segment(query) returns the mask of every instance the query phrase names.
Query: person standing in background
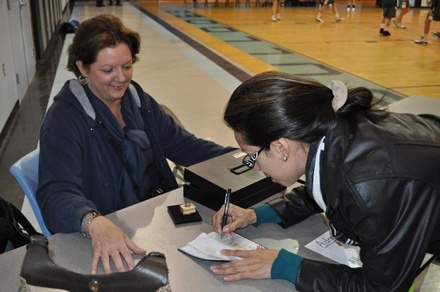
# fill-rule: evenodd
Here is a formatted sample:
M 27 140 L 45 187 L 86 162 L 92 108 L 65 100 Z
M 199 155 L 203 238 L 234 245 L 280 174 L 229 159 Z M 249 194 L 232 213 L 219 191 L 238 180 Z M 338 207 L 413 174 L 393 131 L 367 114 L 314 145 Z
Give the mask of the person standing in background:
M 348 0 L 347 7 L 347 12 L 355 12 L 355 8 L 356 2 L 355 0 Z
M 409 0 L 398 0 L 400 9 L 399 15 L 396 18 L 392 19 L 393 23 L 395 24 L 397 28 L 404 29 L 407 27 L 401 23 L 404 15 L 408 13 L 410 9 L 410 5 Z
M 332 8 L 332 10 L 335 16 L 336 23 L 344 19 L 339 16 L 337 9 L 336 1 L 334 0 L 325 0 L 323 4 L 319 9 L 318 15 L 316 16 L 315 20 L 322 23 L 325 21 L 322 18 L 322 14 L 326 6 L 327 7 L 329 4 Z
M 280 15 L 280 0 L 274 0 L 272 6 L 272 15 L 271 20 L 274 22 L 281 20 Z
M 424 35 L 422 35 L 420 39 L 416 40 L 415 41 L 416 44 L 428 44 L 427 40 L 430 29 L 430 25 L 432 20 L 436 21 L 440 21 L 440 1 L 438 0 L 431 0 L 433 1 L 428 1 L 427 4 L 430 5 L 430 9 L 427 14 L 425 21 L 424 30 Z M 435 34 L 433 35 L 437 38 L 439 38 L 439 35 Z
M 384 36 L 389 36 L 391 35 L 389 31 L 391 20 L 393 18 L 396 16 L 396 12 L 394 0 L 383 0 L 382 2 L 383 16 L 380 26 L 380 34 Z

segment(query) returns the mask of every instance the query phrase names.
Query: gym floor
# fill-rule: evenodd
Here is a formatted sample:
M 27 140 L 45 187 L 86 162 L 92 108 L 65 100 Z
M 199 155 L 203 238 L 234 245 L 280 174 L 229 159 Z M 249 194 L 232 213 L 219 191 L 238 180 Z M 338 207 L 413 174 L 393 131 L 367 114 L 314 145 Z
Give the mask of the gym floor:
M 324 83 L 337 79 L 346 82 L 348 86 L 366 86 L 373 90 L 377 98 L 385 96 L 384 104 L 391 103 L 412 95 L 422 95 L 434 98 L 440 97 L 440 82 L 438 72 L 440 42 L 430 35 L 429 45 L 417 45 L 413 42 L 423 31 L 425 9 L 412 9 L 404 18 L 407 30 L 391 28 L 392 37 L 382 37 L 378 33 L 382 10 L 357 4 L 355 13 L 347 13 L 343 1 L 339 6 L 339 14 L 345 20 L 335 23 L 331 10 L 324 12 L 324 24 L 314 21 L 317 11 L 317 7 L 281 7 L 281 22 L 271 22 L 271 7 L 255 7 L 254 1 L 248 8 L 243 1 L 238 8 L 232 1 L 230 7 L 215 7 L 212 1 L 205 7 L 204 2 L 195 7 L 193 2 L 159 4 L 153 1 L 137 1 L 123 2 L 122 6 L 108 6 L 97 8 L 94 1 L 77 1 L 70 19 L 80 21 L 101 13 L 111 13 L 121 17 L 125 24 L 141 34 L 142 44 L 139 62 L 135 64 L 134 80 L 161 103 L 170 108 L 186 128 L 200 137 L 212 140 L 224 145 L 236 146 L 233 134 L 222 122 L 222 111 L 232 91 L 243 81 L 257 73 L 269 70 L 280 70 L 314 78 Z M 66 80 L 73 77 L 65 68 L 67 46 L 73 37 L 70 33 L 65 36 L 54 34 L 47 50 L 37 65 L 37 72 L 23 101 L 17 118 L 10 132 L 8 145 L 4 149 L 0 164 L 0 184 L 2 188 L 0 195 L 24 211 L 32 219 L 32 213 L 21 189 L 9 172 L 9 167 L 20 158 L 37 147 L 40 126 L 45 112 L 53 97 Z M 440 291 L 440 267 L 432 264 L 415 281 L 415 291 Z M 432 31 L 439 27 L 437 23 L 432 22 Z

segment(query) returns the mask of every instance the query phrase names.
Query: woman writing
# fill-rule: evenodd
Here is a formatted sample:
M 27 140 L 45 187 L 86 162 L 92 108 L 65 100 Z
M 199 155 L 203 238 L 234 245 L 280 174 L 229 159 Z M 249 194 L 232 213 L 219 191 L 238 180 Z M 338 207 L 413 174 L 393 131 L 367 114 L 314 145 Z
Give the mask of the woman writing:
M 116 16 L 102 15 L 84 21 L 78 28 L 68 51 L 68 68 L 79 78 L 67 81 L 59 93 L 54 97 L 54 101 L 47 113 L 41 129 L 40 140 L 39 183 L 37 198 L 46 224 L 52 232 L 81 232 L 91 240 L 93 246 L 92 273 L 97 273 L 98 262 L 102 261 L 105 273 L 110 273 L 110 257 L 119 271 L 125 271 L 123 259 L 130 270 L 134 265 L 131 253 L 145 253 L 120 228 L 102 216 L 179 187 L 167 162 L 167 158 L 185 167 L 232 150 L 198 138 L 181 128 L 160 106 L 157 102 L 132 80 L 134 64 L 140 49 L 140 35 L 124 26 Z
M 298 291 L 408 291 L 416 275 L 426 252 L 440 253 L 440 119 L 435 116 L 390 113 L 371 107 L 373 96 L 370 90 L 363 88 L 348 90 L 342 82 L 334 81 L 327 87 L 315 81 L 303 79 L 280 72 L 266 72 L 258 75 L 245 82 L 235 90 L 225 110 L 224 119 L 233 130 L 238 144 L 249 155 L 246 164 L 263 172 L 275 182 L 289 187 L 305 174 L 307 185 L 294 189 L 291 193 L 254 209 L 244 209 L 231 205 L 229 211 L 229 222 L 224 228 L 224 233 L 231 233 L 250 224 L 277 223 L 286 228 L 301 221 L 314 214 L 324 212 L 329 221 L 333 237 L 344 244 L 359 245 L 363 267 L 357 268 L 308 260 L 285 250 L 223 251 L 226 255 L 242 257 L 238 261 L 212 266 L 212 271 L 217 274 L 226 275 L 224 279 L 230 281 L 248 278 L 270 278 L 285 279 L 294 283 Z M 220 233 L 223 208 L 213 218 L 214 229 Z

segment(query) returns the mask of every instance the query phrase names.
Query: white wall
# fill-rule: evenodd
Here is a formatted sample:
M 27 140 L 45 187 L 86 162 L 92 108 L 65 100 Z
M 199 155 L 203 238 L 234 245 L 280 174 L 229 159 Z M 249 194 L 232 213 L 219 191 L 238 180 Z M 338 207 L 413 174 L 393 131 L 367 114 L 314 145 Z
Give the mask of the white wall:
M 10 39 L 11 46 L 14 48 L 12 52 L 13 56 L 13 60 L 16 76 L 16 83 L 18 98 L 21 103 L 28 89 L 36 70 L 35 64 L 36 66 L 35 48 L 33 39 L 31 17 L 29 0 L 9 0 L 8 15 L 9 19 Z
M 23 0 L 0 0 L 0 133 L 4 130 L 6 122 L 11 115 L 13 109 L 17 102 L 21 102 L 26 92 L 35 72 L 35 49 L 37 46 L 41 56 L 47 46 L 50 39 L 54 33 L 63 17 L 63 13 L 71 0 L 44 0 L 39 1 Z M 31 22 L 31 12 L 30 6 L 32 6 L 35 14 L 32 17 L 37 23 L 34 28 Z M 32 34 L 32 30 L 38 35 L 35 39 Z M 34 39 L 39 40 L 34 44 Z
M 8 12 L 8 7 L 7 0 L 0 0 L 0 76 L 0 131 L 4 128 L 5 124 L 11 113 L 15 104 L 18 100 L 16 84 L 16 74 L 13 61 L 12 49 L 10 39 Z

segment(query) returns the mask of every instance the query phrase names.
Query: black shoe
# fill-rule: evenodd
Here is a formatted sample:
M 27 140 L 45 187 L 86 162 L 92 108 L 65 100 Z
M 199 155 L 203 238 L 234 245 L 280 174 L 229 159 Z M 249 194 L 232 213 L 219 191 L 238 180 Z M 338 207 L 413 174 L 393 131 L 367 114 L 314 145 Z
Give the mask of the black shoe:
M 382 28 L 381 27 L 379 32 L 382 36 L 384 33 L 384 29 Z
M 109 6 L 112 6 L 113 5 L 113 1 L 109 1 Z
M 383 36 L 390 36 L 391 35 L 389 31 L 384 31 L 383 34 Z

